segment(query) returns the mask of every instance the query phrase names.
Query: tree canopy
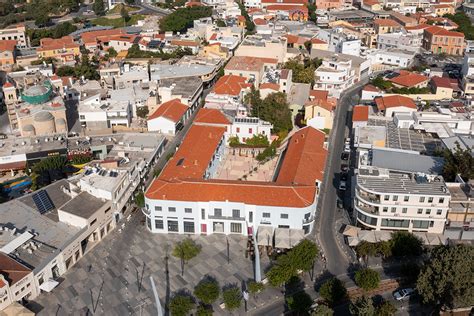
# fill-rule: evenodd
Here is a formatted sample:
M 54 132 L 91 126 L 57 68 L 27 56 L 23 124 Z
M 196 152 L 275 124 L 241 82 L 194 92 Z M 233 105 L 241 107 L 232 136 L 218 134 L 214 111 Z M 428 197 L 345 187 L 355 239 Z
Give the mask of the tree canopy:
M 330 307 L 321 304 L 317 306 L 311 314 L 311 316 L 331 316 L 335 313 L 334 312 Z
M 347 297 L 347 291 L 343 282 L 338 279 L 333 277 L 322 284 L 319 290 L 320 295 L 329 305 L 333 306 Z
M 127 54 L 127 58 L 159 58 L 163 60 L 174 59 L 179 59 L 186 55 L 193 55 L 192 50 L 187 47 L 183 48 L 179 47 L 170 53 L 161 51 L 157 52 L 146 51 L 140 50 L 138 44 L 133 44 L 128 50 Z
M 309 309 L 311 306 L 313 302 L 312 298 L 304 291 L 300 291 L 286 298 L 286 303 L 290 311 L 297 312 L 295 313 L 301 314 L 306 313 Z
M 201 250 L 201 246 L 195 243 L 192 239 L 188 238 L 187 238 L 182 241 L 178 242 L 173 250 L 173 256 L 182 259 L 186 262 L 197 256 L 200 252 Z
M 474 273 L 474 247 L 470 245 L 461 245 L 452 246 L 438 246 L 431 251 L 430 259 L 422 269 L 417 281 L 417 289 L 422 298 L 424 303 L 445 305 L 451 308 L 470 306 L 474 305 L 474 287 L 472 286 Z
M 379 273 L 369 268 L 365 268 L 365 269 L 358 270 L 355 274 L 355 282 L 358 286 L 366 291 L 369 291 L 375 289 L 379 286 L 380 281 L 380 277 Z
M 171 299 L 168 307 L 169 307 L 170 314 L 173 316 L 184 316 L 188 315 L 191 310 L 195 307 L 195 303 L 193 299 L 190 295 L 180 293 L 176 293 Z
M 209 305 L 216 301 L 219 297 L 220 292 L 220 288 L 218 283 L 216 279 L 211 278 L 207 278 L 205 279 L 200 281 L 198 285 L 196 286 L 194 290 L 194 294 L 199 300 L 205 304 Z
M 460 174 L 461 178 L 465 181 L 474 178 L 474 158 L 472 155 L 470 150 L 461 148 L 460 144 L 456 142 L 456 147 L 453 154 L 449 149 L 445 149 L 440 153 L 444 158 L 444 164 L 442 173 L 445 180 L 452 182 L 455 180 L 456 175 Z
M 394 256 L 418 256 L 422 254 L 423 250 L 423 243 L 421 239 L 413 234 L 409 232 L 403 231 L 398 231 L 400 232 L 395 232 L 391 234 L 391 241 L 390 239 L 391 247 L 391 251 Z
M 317 58 L 311 60 L 307 59 L 302 62 L 295 58 L 289 60 L 283 65 L 283 69 L 292 69 L 293 82 L 302 83 L 307 83 L 313 85 L 314 83 L 314 73 L 316 69 L 320 66 L 322 61 Z
M 105 13 L 105 8 L 104 1 L 102 0 L 95 0 L 93 5 L 93 9 L 94 13 L 98 16 L 103 16 Z
M 372 316 L 376 315 L 376 311 L 372 299 L 365 296 L 363 296 L 358 298 L 349 306 L 349 310 L 352 316 Z
M 81 60 L 75 67 L 69 66 L 62 66 L 56 70 L 56 75 L 61 76 L 73 76 L 77 78 L 84 76 L 85 79 L 92 80 L 97 80 L 100 78 L 99 74 L 97 70 L 97 62 L 93 60 L 92 62 L 89 58 L 87 54 L 83 54 Z
M 454 14 L 447 14 L 443 16 L 455 22 L 458 26 L 458 28 L 454 31 L 458 31 L 461 32 L 465 35 L 465 39 L 468 40 L 474 40 L 474 27 L 472 24 L 470 19 L 465 12 L 461 11 L 459 11 Z
M 225 306 L 225 307 L 228 311 L 232 311 L 239 308 L 241 306 L 242 296 L 239 288 L 235 286 L 231 286 L 223 290 L 222 295 Z
M 186 32 L 188 28 L 192 27 L 194 20 L 206 17 L 210 17 L 212 14 L 212 8 L 204 6 L 197 6 L 195 7 L 180 8 L 168 15 L 162 18 L 159 23 L 160 25 L 160 30 L 163 32 Z
M 286 94 L 282 92 L 270 93 L 265 99 L 261 100 L 259 92 L 255 89 L 251 89 L 249 98 L 247 98 L 252 106 L 251 113 L 252 116 L 260 118 L 273 124 L 273 131 L 277 133 L 281 131 L 288 131 L 292 129 L 291 114 L 288 103 L 286 99 Z

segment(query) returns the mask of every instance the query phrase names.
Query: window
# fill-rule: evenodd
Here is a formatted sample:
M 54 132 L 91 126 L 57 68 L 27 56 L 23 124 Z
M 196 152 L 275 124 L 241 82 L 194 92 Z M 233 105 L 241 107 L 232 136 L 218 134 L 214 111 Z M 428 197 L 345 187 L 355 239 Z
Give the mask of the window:
M 425 201 L 425 197 L 420 197 L 419 200 L 420 203 L 424 203 Z
M 236 129 L 236 133 L 239 133 L 240 132 L 240 128 L 238 126 Z
M 155 206 L 155 211 L 160 211 L 161 212 L 162 211 L 162 207 L 160 206 Z
M 423 209 L 420 208 L 417 210 L 417 214 L 422 214 L 423 210 Z
M 384 201 L 388 201 L 389 199 L 389 195 L 384 195 Z
M 155 219 L 155 229 L 162 229 L 164 228 L 164 224 L 163 220 L 159 219 Z
M 425 215 L 430 215 L 431 213 L 431 209 L 426 209 L 425 213 L 427 214 Z
M 402 208 L 402 213 L 407 213 L 407 208 L 405 207 L 406 208 Z
M 433 197 L 428 197 L 428 203 L 432 203 L 433 201 Z
M 398 196 L 396 195 L 393 196 L 393 201 L 398 201 Z
M 253 131 L 252 128 L 249 128 L 249 134 L 252 134 Z
M 85 120 L 85 115 L 80 115 L 80 119 L 83 120 Z
M 146 217 L 146 223 L 149 230 L 151 230 L 151 221 L 149 217 Z
M 216 233 L 223 233 L 224 231 L 224 223 L 222 222 L 214 222 L 213 225 L 213 231 Z
M 409 196 L 404 196 L 404 202 L 408 202 L 409 200 Z
M 253 213 L 251 210 L 249 213 L 249 223 L 252 223 L 253 221 Z
M 396 207 L 392 207 L 391 209 L 391 213 L 395 213 L 396 211 Z
M 427 229 L 429 226 L 430 221 L 413 220 L 413 228 L 416 228 Z
M 192 209 L 190 208 L 185 208 L 185 213 L 192 213 Z
M 242 233 L 242 227 L 241 223 L 231 223 L 230 227 L 231 233 Z
M 359 220 L 365 223 L 370 225 L 375 226 L 377 225 L 377 218 L 370 217 L 358 212 L 357 211 L 357 216 Z
M 438 209 L 437 211 L 437 215 L 441 215 L 442 213 L 442 209 Z
M 168 207 L 168 211 L 171 212 L 176 212 L 176 208 L 174 207 Z
M 168 231 L 171 232 L 177 232 L 179 231 L 178 226 L 178 221 L 172 220 L 168 220 Z
M 262 215 L 263 218 L 270 218 L 270 213 L 265 213 L 265 211 Z
M 383 207 L 383 212 L 388 212 L 388 207 Z
M 235 218 L 240 218 L 240 210 L 238 209 L 233 209 L 232 212 L 232 217 Z
M 222 215 L 222 209 L 216 208 L 214 210 L 214 216 L 219 217 L 223 216 Z
M 97 222 L 97 219 L 94 219 L 91 223 L 90 225 L 92 226 L 93 225 Z
M 386 219 L 382 219 L 381 225 L 385 227 L 402 227 L 406 228 L 409 227 L 409 220 L 402 220 Z
M 184 224 L 184 232 L 187 233 L 194 233 L 195 231 L 195 229 L 194 222 L 184 221 L 183 226 Z
M 444 198 L 442 197 L 440 198 L 439 199 L 439 203 L 442 204 L 444 203 Z
M 205 209 L 201 209 L 201 216 L 204 221 L 205 218 Z
M 281 220 L 282 219 L 288 219 L 288 214 L 282 213 L 280 215 Z

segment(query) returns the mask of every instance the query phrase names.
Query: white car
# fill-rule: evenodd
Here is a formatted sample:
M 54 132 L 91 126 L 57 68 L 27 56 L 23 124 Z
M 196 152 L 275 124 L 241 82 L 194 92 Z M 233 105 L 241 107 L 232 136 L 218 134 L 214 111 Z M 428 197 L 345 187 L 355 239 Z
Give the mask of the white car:
M 414 294 L 414 289 L 412 288 L 405 288 L 400 290 L 399 290 L 393 293 L 394 298 L 398 301 L 405 300 L 403 299 L 408 298 Z

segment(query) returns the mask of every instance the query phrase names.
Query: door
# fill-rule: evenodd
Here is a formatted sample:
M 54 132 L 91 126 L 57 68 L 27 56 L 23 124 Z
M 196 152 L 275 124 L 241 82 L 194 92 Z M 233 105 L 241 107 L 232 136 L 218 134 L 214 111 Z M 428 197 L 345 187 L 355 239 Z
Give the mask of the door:
M 207 225 L 205 224 L 201 224 L 201 234 L 205 234 L 203 235 L 207 234 Z

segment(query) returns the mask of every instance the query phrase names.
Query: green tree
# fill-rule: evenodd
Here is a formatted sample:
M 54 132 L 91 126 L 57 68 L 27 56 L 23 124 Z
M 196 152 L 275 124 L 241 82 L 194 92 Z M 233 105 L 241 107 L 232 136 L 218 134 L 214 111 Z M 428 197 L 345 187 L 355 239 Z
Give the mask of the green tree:
M 369 291 L 375 289 L 379 286 L 380 281 L 380 277 L 379 273 L 369 268 L 363 268 L 365 269 L 358 270 L 355 274 L 355 282 L 357 286 L 365 290 L 365 291 Z
M 250 281 L 248 284 L 248 292 L 254 296 L 254 299 L 256 299 L 258 293 L 262 292 L 263 291 L 265 287 L 263 283 L 262 282 Z
M 384 80 L 383 76 L 381 75 L 380 75 L 371 80 L 371 84 L 380 89 L 385 90 L 392 88 L 392 83 L 389 81 Z
M 417 263 L 409 261 L 405 263 L 400 267 L 400 271 L 403 276 L 407 282 L 411 283 L 415 283 L 418 278 L 420 271 L 420 267 Z
M 199 6 L 195 7 L 179 8 L 170 14 L 162 18 L 159 23 L 160 25 L 160 30 L 163 32 L 181 32 L 183 33 L 187 31 L 187 29 L 193 26 L 193 21 L 201 18 L 208 17 L 212 16 L 212 8 L 204 6 Z
M 111 47 L 107 50 L 107 54 L 111 57 L 116 57 L 118 54 L 116 50 L 112 47 Z
M 215 279 L 211 278 L 206 278 L 203 280 L 201 280 L 194 290 L 194 295 L 202 302 L 207 305 L 209 305 L 215 302 L 219 297 L 220 292 L 220 288 L 218 283 Z
M 302 291 L 294 294 L 290 296 L 286 297 L 286 303 L 290 311 L 296 312 L 298 314 L 302 314 L 307 312 L 311 306 L 313 302 L 312 298 L 306 293 L 306 292 Z
M 35 19 L 35 25 L 41 27 L 48 25 L 50 22 L 50 18 L 47 12 L 38 12 Z
M 173 316 L 185 316 L 189 314 L 191 310 L 195 307 L 195 303 L 192 297 L 189 295 L 185 293 L 176 293 L 171 299 L 168 307 L 169 307 L 170 314 Z
M 292 261 L 292 260 L 288 254 L 284 254 L 279 256 L 276 263 L 272 267 L 266 274 L 270 284 L 273 286 L 281 286 L 288 282 L 292 277 L 297 275 L 297 271 Z
M 105 14 L 105 10 L 104 1 L 102 0 L 95 0 L 93 6 L 93 10 L 97 16 L 103 16 Z
M 349 307 L 349 312 L 350 310 L 351 315 L 358 316 L 373 316 L 377 314 L 373 305 L 373 300 L 370 298 L 363 296 L 358 298 L 357 298 L 355 302 L 351 303 Z
M 125 6 L 121 6 L 120 14 L 122 18 L 125 22 L 128 22 L 130 20 L 130 16 Z
M 332 316 L 334 313 L 334 311 L 328 306 L 320 304 L 320 305 L 317 306 L 311 314 L 311 316 Z
M 135 195 L 135 205 L 136 203 L 137 207 L 142 208 L 145 206 L 145 200 L 144 193 L 142 190 Z
M 355 248 L 356 253 L 358 257 L 362 258 L 366 261 L 368 257 L 375 256 L 375 255 L 377 251 L 374 243 L 372 243 L 365 241 L 361 241 Z
M 457 141 L 456 143 L 456 147 L 452 153 L 448 148 L 441 152 L 444 158 L 443 175 L 446 181 L 454 181 L 457 174 L 459 174 L 464 181 L 474 178 L 474 158 L 471 154 L 471 149 L 463 149 Z
M 201 304 L 201 305 L 198 306 L 196 313 L 197 316 L 212 316 L 213 314 L 213 312 L 212 307 L 206 306 Z
M 174 257 L 181 259 L 181 264 L 182 276 L 184 273 L 184 265 L 190 260 L 195 257 L 199 254 L 201 250 L 201 246 L 195 243 L 192 239 L 188 238 L 187 238 L 182 241 L 177 243 L 172 253 Z
M 418 256 L 422 254 L 423 250 L 423 243 L 421 239 L 409 232 L 403 231 L 398 231 L 400 232 L 395 232 L 391 234 L 391 241 L 390 239 L 391 247 L 391 251 L 394 256 Z
M 320 296 L 331 306 L 333 306 L 345 299 L 346 299 L 347 295 L 347 291 L 345 286 L 343 282 L 338 279 L 334 277 L 323 283 L 319 290 Z
M 306 65 L 298 60 L 299 59 L 294 58 L 289 60 L 283 65 L 282 69 L 291 69 L 293 74 L 293 81 L 299 83 L 303 83 L 314 84 L 314 73 L 316 69 L 316 65 L 310 62 Z
M 241 305 L 242 298 L 241 294 L 240 289 L 235 286 L 230 286 L 223 290 L 222 295 L 224 304 L 226 309 L 231 312 L 232 311 L 238 309 Z
M 216 25 L 219 27 L 226 27 L 226 25 L 225 21 L 221 20 L 223 19 L 219 19 L 216 21 Z
M 252 105 L 251 115 L 255 117 L 258 117 L 273 124 L 273 131 L 277 133 L 281 131 L 288 131 L 292 129 L 291 114 L 288 103 L 286 99 L 286 94 L 281 92 L 277 92 L 269 94 L 261 103 L 257 101 L 257 105 Z
M 148 116 L 149 112 L 148 106 L 141 106 L 143 107 L 138 107 L 136 111 L 137 116 L 144 119 Z
M 316 9 L 316 5 L 311 3 L 308 3 L 307 5 L 309 17 L 310 21 L 312 21 L 316 23 L 317 21 Z
M 393 316 L 397 312 L 397 308 L 389 301 L 384 301 L 377 307 L 376 311 L 378 316 Z
M 417 289 L 425 304 L 436 304 L 440 306 L 446 306 L 450 308 L 464 307 L 474 305 L 474 289 L 473 285 L 474 267 L 474 247 L 470 245 L 461 245 L 451 246 L 438 246 L 431 251 L 430 258 L 423 268 L 418 278 L 417 285 Z
M 291 257 L 297 270 L 308 271 L 312 269 L 314 262 L 319 252 L 317 247 L 315 243 L 307 239 L 303 239 L 303 240 L 299 242 L 296 246 L 291 249 Z

